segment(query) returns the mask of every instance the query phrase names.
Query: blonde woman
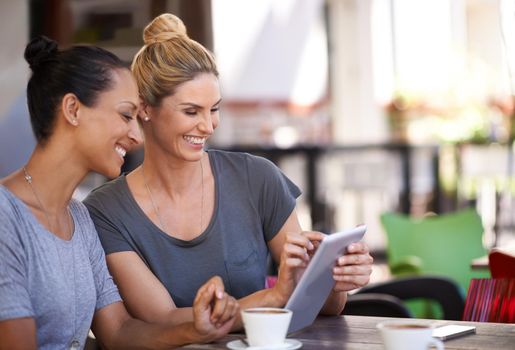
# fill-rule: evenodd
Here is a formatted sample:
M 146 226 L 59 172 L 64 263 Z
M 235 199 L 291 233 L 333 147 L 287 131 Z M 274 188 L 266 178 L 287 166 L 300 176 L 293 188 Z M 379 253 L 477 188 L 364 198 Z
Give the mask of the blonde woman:
M 94 191 L 85 201 L 98 230 L 106 254 L 109 267 L 132 314 L 147 321 L 164 322 L 173 314 L 179 314 L 183 320 L 191 320 L 194 291 L 212 275 L 221 275 L 229 293 L 238 299 L 241 308 L 264 306 L 284 307 L 295 285 L 297 273 L 302 271 L 323 234 L 316 232 L 302 232 L 295 209 L 296 199 L 302 192 L 274 165 L 265 159 L 247 154 L 204 149 L 204 145 L 218 126 L 221 97 L 216 64 L 211 53 L 198 43 L 190 39 L 181 20 L 172 14 L 163 14 L 154 19 L 144 30 L 144 45 L 134 59 L 132 67 L 142 102 L 139 116 L 145 140 L 144 163 L 127 176 L 122 176 Z M 368 284 L 372 260 L 364 242 L 351 245 L 349 255 L 340 257 L 334 271 L 335 286 L 322 311 L 327 314 L 339 314 L 344 307 L 347 291 Z M 268 253 L 280 265 L 278 281 L 273 288 L 265 289 Z

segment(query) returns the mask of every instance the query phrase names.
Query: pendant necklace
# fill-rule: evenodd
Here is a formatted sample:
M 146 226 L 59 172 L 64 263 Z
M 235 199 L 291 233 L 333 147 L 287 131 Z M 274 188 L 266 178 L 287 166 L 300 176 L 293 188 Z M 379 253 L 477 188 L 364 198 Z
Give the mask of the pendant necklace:
M 144 168 L 142 165 L 141 169 L 142 169 L 143 180 L 149 197 L 151 201 L 154 212 L 159 222 L 161 227 L 160 227 L 163 232 L 168 232 L 165 224 L 163 219 L 160 214 L 159 210 L 154 200 L 144 172 Z M 200 226 L 199 233 L 202 233 L 203 224 L 204 194 L 204 182 L 203 169 L 202 158 L 200 159 L 201 181 L 201 199 L 200 222 Z
M 31 190 L 38 204 L 39 208 L 44 214 L 50 231 L 53 235 L 53 242 L 55 250 L 57 254 L 58 259 L 61 266 L 61 271 L 65 279 L 66 275 L 59 251 L 57 245 L 57 238 L 55 233 L 51 224 L 50 217 L 48 213 L 45 209 L 39 196 L 33 184 L 33 179 L 27 170 L 25 165 L 22 169 L 23 169 L 24 178 Z M 74 329 L 73 334 L 73 338 L 75 338 L 76 332 L 76 295 L 75 262 L 75 257 L 74 255 L 73 242 L 71 246 L 72 247 L 73 275 L 73 301 L 74 308 L 73 319 Z M 66 224 L 67 222 L 66 233 L 71 232 L 71 227 L 70 220 L 72 220 L 70 211 L 67 205 L 67 217 Z M 81 345 L 77 339 L 73 339 L 69 345 L 69 349 L 72 350 L 79 349 Z M 73 232 L 72 237 L 73 239 Z
M 53 233 L 53 227 L 50 220 L 49 216 L 47 212 L 44 208 L 40 199 L 32 183 L 32 177 L 28 172 L 25 166 L 23 166 L 24 179 L 28 184 L 32 191 L 33 195 L 38 203 L 39 208 L 44 214 L 46 218 L 48 227 L 51 233 L 52 231 Z

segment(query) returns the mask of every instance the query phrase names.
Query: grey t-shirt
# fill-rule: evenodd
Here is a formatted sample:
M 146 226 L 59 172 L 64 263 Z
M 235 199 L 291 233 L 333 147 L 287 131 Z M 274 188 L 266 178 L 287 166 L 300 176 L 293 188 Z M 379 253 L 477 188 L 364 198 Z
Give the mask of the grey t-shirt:
M 36 323 L 38 349 L 68 349 L 75 339 L 83 348 L 91 324 L 94 311 L 121 299 L 106 266 L 104 253 L 92 222 L 84 205 L 72 199 L 69 206 L 75 228 L 71 241 L 61 240 L 40 224 L 27 206 L 3 186 L 0 187 L 0 321 L 28 317 L 34 318 Z
M 218 275 L 223 279 L 227 292 L 238 299 L 264 288 L 267 269 L 268 242 L 276 235 L 294 209 L 296 197 L 300 196 L 300 190 L 272 163 L 266 159 L 248 154 L 209 150 L 208 154 L 215 180 L 215 205 L 213 215 L 207 228 L 201 235 L 190 241 L 173 238 L 159 229 L 143 212 L 129 190 L 125 176 L 120 177 L 94 190 L 84 201 L 96 226 L 103 246 L 107 254 L 124 251 L 135 251 L 167 289 L 178 307 L 187 307 L 192 305 L 197 289 L 213 275 Z

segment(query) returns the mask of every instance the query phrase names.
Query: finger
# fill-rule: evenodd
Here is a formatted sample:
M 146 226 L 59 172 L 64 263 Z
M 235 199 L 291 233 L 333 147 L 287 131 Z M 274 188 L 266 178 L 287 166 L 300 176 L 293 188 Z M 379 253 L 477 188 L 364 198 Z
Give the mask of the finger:
M 219 327 L 230 320 L 235 316 L 235 311 L 237 308 L 237 301 L 232 297 L 228 296 L 226 304 L 222 314 L 221 314 L 219 318 L 216 326 Z
M 231 328 L 233 325 L 236 319 L 234 318 L 233 318 L 229 320 L 216 330 L 217 335 L 215 339 L 212 340 L 218 339 L 224 337 L 229 331 L 230 333 Z
M 314 248 L 313 244 L 308 238 L 301 234 L 291 234 L 291 233 L 287 235 L 285 245 L 288 244 L 295 245 L 300 247 L 304 249 L 311 250 Z
M 362 287 L 368 284 L 370 279 L 369 276 L 351 276 L 345 275 L 347 276 L 339 276 L 339 280 L 336 280 L 335 287 L 337 287 L 340 291 L 344 290 L 347 291 L 358 288 Z
M 305 267 L 307 266 L 308 262 L 306 259 L 292 258 L 287 258 L 285 261 L 285 265 L 288 267 L 292 268 Z
M 297 246 L 298 245 L 289 244 L 285 244 L 283 251 L 284 255 L 285 253 L 285 258 L 297 258 L 305 261 L 309 261 L 309 256 L 308 252 L 305 248 Z
M 336 292 L 348 292 L 362 287 L 365 285 L 351 283 L 347 282 L 338 282 L 334 284 L 333 290 Z
M 347 252 L 350 253 L 359 253 L 364 254 L 369 253 L 369 249 L 367 244 L 365 242 L 361 241 L 360 242 L 356 242 L 351 244 L 347 247 Z
M 233 297 L 232 298 L 231 307 L 232 305 L 231 317 L 236 317 L 239 313 L 240 309 L 240 305 L 237 299 Z
M 366 265 L 348 265 L 346 266 L 333 268 L 333 274 L 334 275 L 336 280 L 336 276 L 370 276 L 372 272 L 372 268 Z
M 224 287 L 223 280 L 218 276 L 213 276 L 213 277 L 209 279 L 207 283 L 211 284 L 214 286 L 215 290 L 215 297 L 219 299 L 223 297 L 225 289 Z
M 210 305 L 214 295 L 215 287 L 212 283 L 207 283 L 201 287 L 198 291 L 194 301 L 194 307 L 196 307 L 200 310 L 202 311 L 210 309 Z
M 337 265 L 339 266 L 350 265 L 372 265 L 373 261 L 373 258 L 368 254 L 345 254 L 347 255 L 340 256 L 337 261 Z
M 199 299 L 204 298 L 205 296 L 204 294 L 208 293 L 208 291 L 212 288 L 214 288 L 214 286 L 208 281 L 199 288 L 198 290 L 195 298 L 194 301 L 195 302 Z
M 338 280 L 336 280 L 336 283 L 346 284 L 355 287 L 353 288 L 361 287 L 365 285 L 369 282 L 369 276 L 353 276 L 345 275 L 343 276 L 339 276 Z
M 225 292 L 222 298 L 217 298 L 213 306 L 213 310 L 210 317 L 211 323 L 215 324 L 218 328 L 221 322 L 221 319 L 225 311 L 226 306 L 227 304 L 228 296 Z
M 312 243 L 317 242 L 319 243 L 320 242 L 326 237 L 326 235 L 320 232 L 316 231 L 304 231 L 303 230 L 302 235 L 309 239 Z
M 311 258 L 314 255 L 321 243 L 320 241 L 313 241 L 312 244 L 313 242 L 314 249 L 309 251 L 308 250 L 308 254 Z
M 313 244 L 315 248 L 315 250 L 320 246 L 321 242 L 322 241 L 312 241 Z
M 362 272 L 366 273 L 370 271 L 372 271 L 372 264 L 350 264 L 340 265 L 338 264 L 333 267 L 333 272 L 337 272 L 341 274 L 360 274 L 360 272 Z

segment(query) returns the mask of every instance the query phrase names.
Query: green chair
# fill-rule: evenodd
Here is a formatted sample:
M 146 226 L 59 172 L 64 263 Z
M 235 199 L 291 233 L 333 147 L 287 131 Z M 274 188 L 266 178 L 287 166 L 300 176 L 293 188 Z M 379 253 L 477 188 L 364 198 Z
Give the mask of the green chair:
M 480 217 L 474 209 L 466 209 L 458 212 L 443 215 L 420 218 L 412 218 L 404 214 L 392 213 L 385 213 L 381 215 L 381 221 L 387 236 L 387 255 L 389 268 L 394 275 L 424 275 L 428 274 L 446 276 L 454 280 L 463 290 L 464 296 L 467 292 L 471 278 L 489 278 L 489 271 L 473 271 L 470 266 L 472 260 L 488 254 L 482 243 L 483 227 Z M 416 316 L 431 317 L 425 312 L 414 310 Z M 420 306 L 413 308 L 420 310 Z

